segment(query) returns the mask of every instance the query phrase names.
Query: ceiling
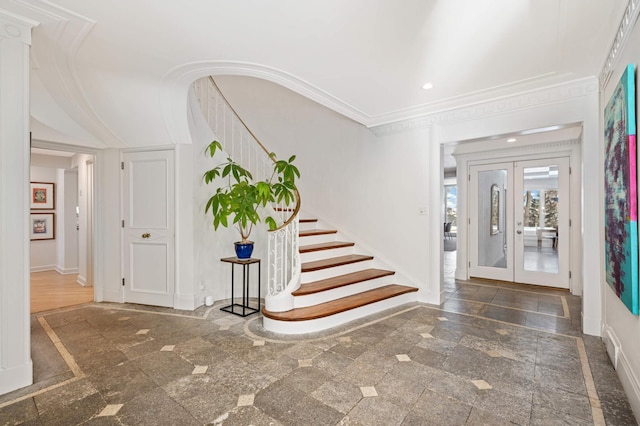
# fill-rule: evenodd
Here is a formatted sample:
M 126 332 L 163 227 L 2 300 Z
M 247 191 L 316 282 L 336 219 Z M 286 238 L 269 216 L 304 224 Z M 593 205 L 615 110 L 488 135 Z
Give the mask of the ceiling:
M 171 131 L 173 103 L 183 108 L 189 83 L 204 74 L 248 75 L 277 82 L 370 127 L 438 111 L 476 101 L 599 74 L 625 8 L 626 0 L 589 1 L 577 0 L 328 0 L 309 2 L 294 0 L 191 0 L 185 3 L 171 0 L 101 1 L 72 0 L 0 0 L 0 7 L 41 23 L 33 31 L 32 56 L 32 115 L 36 131 L 60 142 L 99 147 L 120 147 L 175 143 L 182 135 Z M 434 85 L 429 91 L 421 87 L 428 81 Z

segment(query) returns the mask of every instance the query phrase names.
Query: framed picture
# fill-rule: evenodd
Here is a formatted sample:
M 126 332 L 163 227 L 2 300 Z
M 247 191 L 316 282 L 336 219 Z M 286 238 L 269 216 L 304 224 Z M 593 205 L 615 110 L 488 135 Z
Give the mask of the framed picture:
M 50 240 L 55 239 L 55 213 L 32 213 L 30 223 L 30 240 Z
M 635 88 L 635 67 L 631 63 L 626 68 L 611 97 L 604 111 L 605 153 L 604 175 L 605 209 L 605 270 L 607 283 L 633 315 L 639 315 L 638 240 L 637 195 L 636 139 Z
M 500 230 L 499 225 L 500 199 L 500 190 L 497 184 L 492 184 L 491 187 L 490 202 L 491 200 L 490 225 L 490 235 L 498 234 Z
M 30 191 L 31 209 L 34 210 L 55 210 L 55 183 L 39 182 L 31 182 Z

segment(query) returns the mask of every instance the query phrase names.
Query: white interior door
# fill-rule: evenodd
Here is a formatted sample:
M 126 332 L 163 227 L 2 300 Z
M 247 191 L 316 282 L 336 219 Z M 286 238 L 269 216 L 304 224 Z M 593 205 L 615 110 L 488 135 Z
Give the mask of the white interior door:
M 569 288 L 569 158 L 556 158 L 472 166 L 469 170 L 470 188 L 469 203 L 470 207 L 469 234 L 469 275 L 473 277 L 565 288 Z
M 526 283 L 565 288 L 569 288 L 569 185 L 569 158 L 557 158 L 514 162 L 515 226 L 515 281 Z
M 513 208 L 513 193 L 512 189 L 513 171 L 513 162 L 474 166 L 470 166 L 470 211 L 475 213 L 470 215 L 469 233 L 470 237 L 469 258 L 469 272 L 471 276 L 506 281 L 513 281 Z
M 174 306 L 175 269 L 174 240 L 174 152 L 169 150 L 123 153 L 123 240 L 124 298 L 127 302 L 170 307 Z

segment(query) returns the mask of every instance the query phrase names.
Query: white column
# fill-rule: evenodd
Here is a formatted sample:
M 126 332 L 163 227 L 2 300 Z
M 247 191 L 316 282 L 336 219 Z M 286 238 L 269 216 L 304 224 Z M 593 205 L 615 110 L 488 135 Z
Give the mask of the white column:
M 30 352 L 30 331 L 29 222 L 29 116 L 29 48 L 31 41 L 31 28 L 37 24 L 0 10 L 0 395 L 32 384 L 32 364 Z

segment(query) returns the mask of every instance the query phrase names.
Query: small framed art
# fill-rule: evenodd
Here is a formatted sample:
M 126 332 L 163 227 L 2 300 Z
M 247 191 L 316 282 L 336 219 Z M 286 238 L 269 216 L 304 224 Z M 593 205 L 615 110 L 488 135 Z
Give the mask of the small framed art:
M 30 240 L 50 240 L 55 239 L 55 213 L 32 213 L 30 220 Z
M 31 210 L 55 210 L 55 183 L 39 182 L 31 182 L 30 190 Z

